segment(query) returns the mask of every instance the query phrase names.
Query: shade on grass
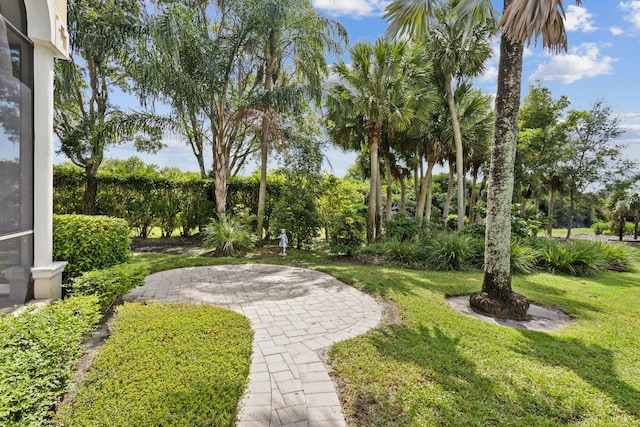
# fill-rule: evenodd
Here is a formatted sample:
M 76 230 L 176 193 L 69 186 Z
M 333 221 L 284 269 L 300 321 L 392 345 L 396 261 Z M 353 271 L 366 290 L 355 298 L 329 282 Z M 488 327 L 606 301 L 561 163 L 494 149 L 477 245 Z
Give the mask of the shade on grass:
M 252 332 L 247 318 L 237 313 L 212 306 L 150 303 L 127 303 L 118 310 L 112 334 L 94 360 L 86 378 L 69 404 L 62 409 L 58 421 L 65 425 L 86 426 L 233 426 L 239 401 L 247 382 L 251 354 Z
M 348 283 L 396 302 L 405 322 L 385 326 L 367 335 L 337 344 L 330 353 L 332 364 L 343 387 L 342 399 L 348 415 L 356 426 L 471 426 L 480 425 L 547 426 L 577 423 L 588 425 L 640 425 L 640 343 L 637 339 L 637 331 L 640 327 L 640 273 L 605 273 L 589 279 L 539 274 L 514 277 L 514 288 L 537 303 L 559 306 L 575 319 L 575 324 L 555 333 L 520 331 L 480 321 L 457 312 L 447 305 L 445 295 L 469 293 L 480 288 L 482 277 L 480 273 L 435 273 L 361 267 L 334 267 L 320 268 Z

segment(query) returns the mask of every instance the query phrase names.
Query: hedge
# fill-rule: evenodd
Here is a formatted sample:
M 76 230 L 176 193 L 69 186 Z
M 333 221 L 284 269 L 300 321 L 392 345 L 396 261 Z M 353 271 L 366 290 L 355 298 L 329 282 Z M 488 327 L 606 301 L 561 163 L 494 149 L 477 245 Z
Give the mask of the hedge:
M 90 333 L 101 317 L 96 296 L 79 296 L 56 302 L 43 308 L 31 306 L 18 316 L 7 314 L 0 315 L 0 426 L 38 426 L 47 425 L 46 421 L 54 405 L 66 392 L 76 362 L 83 352 L 82 339 Z
M 131 255 L 130 248 L 131 241 L 129 236 L 130 232 L 127 222 L 122 219 L 99 216 L 75 215 L 54 215 L 53 222 L 53 256 L 56 261 L 69 261 L 65 271 L 68 277 L 74 277 L 84 272 L 105 268 L 128 261 Z
M 78 277 L 71 279 L 71 283 L 66 287 L 71 295 L 97 295 L 102 308 L 106 308 L 118 297 L 125 294 L 135 287 L 144 285 L 144 279 L 149 274 L 149 270 L 145 265 L 139 264 L 125 264 L 127 263 L 113 266 L 106 269 L 90 271 L 85 273 Z
M 188 236 L 192 230 L 205 226 L 215 214 L 215 206 L 213 180 L 209 178 L 175 178 L 158 175 L 137 175 L 133 174 L 125 176 L 103 173 L 99 173 L 97 178 L 98 182 L 98 192 L 96 198 L 96 210 L 98 214 L 126 219 L 132 228 L 142 237 L 146 237 L 152 227 L 160 227 L 164 237 L 170 236 L 176 229 L 180 229 L 183 236 Z M 84 189 L 84 174 L 81 169 L 64 166 L 54 166 L 54 212 L 58 214 L 82 214 L 82 197 Z M 239 209 L 247 209 L 250 214 L 257 214 L 259 183 L 258 177 L 230 177 L 228 181 L 227 211 L 232 213 Z M 269 181 L 267 186 L 266 219 L 268 225 L 273 203 L 281 194 L 282 183 L 275 181 Z

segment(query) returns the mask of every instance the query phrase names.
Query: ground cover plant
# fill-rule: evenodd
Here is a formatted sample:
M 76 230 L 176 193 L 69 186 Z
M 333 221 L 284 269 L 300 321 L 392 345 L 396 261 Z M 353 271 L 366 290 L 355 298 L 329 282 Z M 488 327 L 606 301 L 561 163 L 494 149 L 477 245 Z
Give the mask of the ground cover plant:
M 99 308 L 96 296 L 79 296 L 60 301 L 42 308 L 31 306 L 18 316 L 7 314 L 0 315 L 0 426 L 44 426 L 53 407 L 66 391 L 76 362 L 82 353 L 82 339 L 90 333 L 100 317 Z
M 228 310 L 205 305 L 164 304 L 158 303 L 127 303 L 118 309 L 112 334 L 95 358 L 85 380 L 59 413 L 57 421 L 62 425 L 85 426 L 107 425 L 128 426 L 154 425 L 171 426 L 233 426 L 239 401 L 247 382 L 251 357 L 252 330 L 246 317 Z

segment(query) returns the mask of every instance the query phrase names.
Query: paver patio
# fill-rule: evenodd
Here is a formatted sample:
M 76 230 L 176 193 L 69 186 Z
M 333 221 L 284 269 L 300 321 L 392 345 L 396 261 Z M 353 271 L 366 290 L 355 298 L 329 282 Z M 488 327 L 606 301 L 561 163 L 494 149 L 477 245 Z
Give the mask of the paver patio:
M 250 320 L 255 333 L 249 385 L 242 402 L 237 427 L 304 426 L 330 427 L 346 425 L 334 384 L 322 359 L 322 351 L 336 342 L 362 334 L 378 325 L 382 317 L 382 310 L 374 299 L 326 274 L 306 269 L 271 265 L 227 265 L 185 268 L 160 272 L 147 277 L 145 286 L 137 288 L 125 296 L 126 301 L 141 301 L 156 300 L 166 302 L 203 303 L 228 308 L 246 315 Z

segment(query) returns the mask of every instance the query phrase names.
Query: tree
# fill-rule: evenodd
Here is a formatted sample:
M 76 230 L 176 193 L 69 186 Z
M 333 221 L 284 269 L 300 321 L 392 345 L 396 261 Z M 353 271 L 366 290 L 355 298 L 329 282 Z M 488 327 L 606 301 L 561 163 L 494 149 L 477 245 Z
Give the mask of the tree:
M 456 82 L 480 74 L 484 69 L 484 62 L 489 58 L 491 51 L 488 40 L 490 27 L 484 23 L 474 26 L 468 37 L 461 38 L 460 34 L 464 31 L 463 23 L 457 20 L 451 13 L 451 9 L 456 5 L 457 1 L 449 1 L 434 11 L 435 18 L 429 24 L 429 28 L 424 37 L 424 41 L 435 69 L 439 86 L 443 89 L 450 118 L 454 147 L 453 153 L 455 157 L 458 207 L 458 230 L 464 229 L 465 199 L 464 153 L 460 123 L 459 114 L 454 95 Z
M 564 131 L 566 127 L 560 122 L 563 112 L 569 105 L 568 97 L 562 96 L 557 99 L 553 99 L 550 90 L 538 83 L 529 87 L 529 93 L 525 98 L 522 106 L 519 110 L 518 121 L 519 130 L 518 137 L 518 146 L 516 155 L 515 180 L 519 185 L 523 200 L 521 204 L 521 216 L 524 216 L 527 200 L 547 187 L 549 194 L 549 208 L 547 220 L 549 234 L 553 225 L 553 208 L 555 192 L 559 190 L 562 182 L 558 175 L 558 165 L 567 156 L 567 149 L 566 136 Z
M 363 40 L 357 43 L 349 50 L 352 62 L 348 65 L 342 61 L 333 67 L 339 79 L 329 87 L 326 103 L 328 117 L 330 121 L 330 133 L 336 141 L 346 147 L 356 134 L 365 135 L 369 150 L 371 171 L 367 221 L 367 242 L 371 243 L 378 236 L 374 235 L 374 229 L 380 229 L 381 217 L 381 198 L 377 195 L 381 188 L 378 155 L 380 142 L 383 132 L 393 130 L 401 131 L 407 128 L 415 116 L 412 106 L 419 104 L 423 98 L 421 92 L 412 89 L 427 87 L 422 82 L 426 81 L 425 58 L 419 50 L 410 49 L 406 42 L 398 41 L 390 41 L 380 38 L 372 44 Z
M 568 223 L 567 238 L 570 238 L 575 208 L 576 199 L 589 185 L 598 184 L 604 184 L 616 180 L 622 180 L 625 172 L 631 169 L 629 162 L 622 159 L 623 145 L 613 143 L 613 140 L 625 132 L 620 128 L 620 122 L 618 118 L 612 115 L 611 108 L 601 99 L 594 102 L 589 110 L 571 110 L 565 122 L 568 129 L 569 156 L 565 162 L 561 163 L 561 169 L 566 180 L 570 202 Z
M 510 232 L 511 222 L 510 213 L 513 190 L 515 154 L 517 139 L 517 119 L 520 97 L 523 50 L 523 44 L 542 36 L 543 46 L 554 52 L 567 49 L 567 39 L 564 24 L 564 8 L 561 0 L 505 0 L 502 17 L 498 24 L 501 35 L 498 81 L 495 108 L 496 112 L 492 147 L 487 199 L 487 211 L 485 247 L 485 264 L 482 291 L 471 296 L 470 303 L 474 309 L 500 317 L 525 318 L 529 305 L 528 300 L 523 296 L 513 293 L 511 286 L 510 259 Z M 389 5 L 385 16 L 391 20 L 390 31 L 418 36 L 428 29 L 428 17 L 433 15 L 438 0 L 422 0 L 406 1 L 396 0 Z M 489 0 L 462 0 L 457 7 L 457 13 L 468 22 L 465 33 L 469 33 L 475 23 L 497 15 Z
M 278 107 L 296 110 L 300 95 L 306 95 L 320 104 L 321 86 L 327 67 L 325 58 L 327 53 L 339 53 L 347 39 L 346 30 L 339 24 L 316 13 L 309 0 L 274 0 L 263 2 L 270 7 L 265 7 L 267 14 L 264 19 L 270 24 L 264 28 L 265 32 L 257 53 L 261 58 L 260 79 L 264 88 L 266 101 L 261 119 L 260 140 L 260 181 L 257 220 L 257 235 L 262 237 L 265 209 L 268 154 L 273 136 L 278 134 Z M 287 68 L 297 79 L 282 79 Z
M 112 105 L 108 100 L 115 87 L 126 88 L 126 78 L 120 65 L 124 55 L 133 48 L 133 42 L 140 29 L 143 6 L 139 1 L 112 0 L 73 0 L 68 2 L 69 8 L 68 14 L 71 49 L 73 54 L 70 60 L 56 62 L 54 101 L 54 130 L 61 143 L 60 150 L 72 163 L 84 169 L 85 187 L 83 198 L 83 213 L 94 214 L 97 189 L 97 172 L 103 160 L 105 147 L 134 140 L 137 149 L 154 152 L 162 146 L 160 139 L 165 121 L 150 113 L 140 112 L 128 113 Z

